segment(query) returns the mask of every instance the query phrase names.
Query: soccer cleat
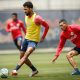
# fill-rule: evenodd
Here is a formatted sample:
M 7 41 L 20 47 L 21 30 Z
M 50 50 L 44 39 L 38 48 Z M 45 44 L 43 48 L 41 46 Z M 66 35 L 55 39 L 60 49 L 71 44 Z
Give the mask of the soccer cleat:
M 12 72 L 12 76 L 17 76 L 18 74 L 16 70 L 13 70 Z
M 36 75 L 37 73 L 38 75 L 38 73 L 37 69 L 36 71 L 32 71 L 32 73 L 28 76 L 31 77 L 32 77 Z
M 79 71 L 76 71 L 72 72 L 72 75 L 80 75 L 80 72 Z

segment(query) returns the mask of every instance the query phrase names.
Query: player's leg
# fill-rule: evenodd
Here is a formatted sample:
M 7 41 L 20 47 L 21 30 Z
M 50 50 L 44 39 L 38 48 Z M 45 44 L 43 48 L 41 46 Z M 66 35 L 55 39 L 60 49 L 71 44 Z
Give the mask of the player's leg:
M 36 43 L 32 42 L 30 43 L 29 43 L 27 51 L 25 53 L 23 52 L 24 53 L 21 52 L 22 55 L 20 56 L 22 57 L 19 62 L 14 71 L 18 72 L 16 71 L 19 70 L 21 66 L 25 63 L 31 68 L 33 72 L 32 72 L 31 76 L 33 76 L 38 73 L 37 69 L 36 69 L 28 58 L 31 53 L 35 50 Z M 22 50 L 25 51 L 26 46 L 27 44 L 23 46 Z M 26 41 L 22 42 L 25 43 L 25 42 Z M 14 72 L 13 71 L 13 73 L 14 73 Z
M 27 50 L 24 55 L 21 59 L 19 63 L 17 64 L 22 65 L 24 64 L 22 63 L 26 63 L 32 70 L 32 74 L 31 72 L 30 76 L 33 76 L 39 72 L 37 70 L 28 58 L 30 54 L 34 51 L 37 44 L 35 42 L 31 41 L 29 41 Z
M 21 50 L 22 41 L 22 37 L 21 36 L 17 38 L 17 45 L 16 45 L 19 50 Z
M 21 35 L 20 37 L 17 37 L 14 41 L 14 42 L 16 46 L 19 50 L 20 52 L 21 49 L 22 39 Z
M 31 41 L 29 41 L 28 46 L 27 52 L 30 54 L 25 53 L 27 54 L 28 57 L 31 53 L 32 55 L 32 53 L 35 49 L 37 46 L 37 42 Z M 29 67 L 31 68 L 32 72 L 29 76 L 31 77 L 38 73 L 38 71 L 27 57 L 27 60 L 26 60 Z
M 20 60 L 18 64 L 14 70 L 13 71 L 13 75 L 17 75 L 17 72 L 24 63 L 26 63 L 26 65 L 27 65 L 32 69 L 32 73 L 30 74 L 30 78 L 31 77 L 38 73 L 38 71 L 31 62 L 28 58 L 29 56 L 34 50 L 32 47 L 29 47 L 24 55 Z
M 26 65 L 30 67 L 32 66 L 32 64 L 30 60 L 28 58 L 25 62 Z M 21 53 L 20 55 L 20 59 L 23 58 L 24 54 L 25 53 Z
M 33 41 L 29 41 L 27 52 L 29 52 L 31 53 L 26 55 L 28 55 L 28 56 L 34 51 L 37 46 L 38 43 Z M 29 76 L 31 77 L 36 75 L 38 72 L 38 71 L 27 57 L 27 63 L 30 68 L 31 68 L 32 72 Z M 34 50 L 31 52 L 29 51 L 32 51 L 30 49 Z
M 23 57 L 26 51 L 28 43 L 27 44 L 26 38 L 23 42 L 21 48 L 22 46 L 22 52 L 20 48 L 20 57 Z M 17 65 L 13 71 L 12 70 L 12 75 L 15 76 L 17 75 L 17 70 L 20 69 L 21 66 Z M 17 43 L 17 39 L 15 42 Z
M 25 39 L 25 40 L 22 45 L 21 50 L 21 52 L 22 56 L 23 56 L 20 60 L 19 63 L 20 61 L 19 65 L 23 65 L 28 58 L 30 54 L 34 51 L 36 46 L 37 46 L 37 43 L 32 41 L 28 40 Z M 26 53 L 24 53 L 24 52 L 25 52 Z M 24 54 L 24 56 L 23 55 Z
M 71 51 L 67 54 L 67 58 L 72 66 L 73 68 L 77 68 L 77 63 L 73 60 L 73 56 L 74 56 L 78 55 L 77 51 L 73 50 Z
M 80 74 L 77 64 L 73 58 L 75 56 L 79 55 L 78 51 L 75 50 L 75 47 L 74 49 L 70 51 L 67 55 L 67 58 L 69 62 L 74 69 L 74 72 L 71 74 L 74 75 Z
M 22 37 L 21 36 L 17 38 L 17 45 L 21 47 L 22 41 Z
M 16 65 L 15 69 L 12 71 L 12 76 L 14 76 L 18 75 L 18 72 L 17 72 L 20 68 L 22 66 Z M 20 52 L 20 59 L 24 56 L 25 52 Z

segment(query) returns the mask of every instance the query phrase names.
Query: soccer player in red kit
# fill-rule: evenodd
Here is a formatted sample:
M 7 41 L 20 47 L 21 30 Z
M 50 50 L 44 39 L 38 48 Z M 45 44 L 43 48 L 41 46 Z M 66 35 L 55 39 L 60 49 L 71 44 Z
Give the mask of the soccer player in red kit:
M 67 21 L 65 19 L 61 19 L 63 20 L 60 20 L 59 24 L 62 31 L 60 35 L 60 39 L 59 43 L 56 54 L 55 55 L 52 61 L 54 62 L 59 56 L 62 50 L 67 39 L 69 39 L 74 45 L 75 43 L 75 47 L 66 55 L 68 56 L 66 56 L 69 62 L 73 68 L 74 70 L 72 73 L 72 75 L 80 75 L 80 72 L 77 66 L 77 64 L 73 59 L 73 57 L 79 55 L 80 53 L 80 26 L 78 25 L 68 25 Z
M 21 50 L 22 36 L 22 32 L 21 31 L 23 30 L 25 34 L 26 32 L 26 30 L 22 21 L 18 19 L 18 17 L 17 13 L 12 13 L 12 21 L 10 21 L 7 25 L 6 31 L 9 32 L 11 32 L 12 36 L 13 39 L 16 46 L 19 50 Z

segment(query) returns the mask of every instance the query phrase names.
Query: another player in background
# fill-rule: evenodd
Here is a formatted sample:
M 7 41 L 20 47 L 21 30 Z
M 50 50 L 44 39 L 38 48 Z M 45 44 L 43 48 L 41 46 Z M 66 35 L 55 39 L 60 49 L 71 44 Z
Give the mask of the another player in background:
M 19 50 L 21 50 L 22 36 L 22 29 L 26 35 L 26 30 L 22 21 L 18 19 L 18 17 L 17 13 L 12 13 L 12 19 L 8 24 L 7 22 L 7 26 L 6 30 L 7 32 L 11 32 L 12 36 L 13 39 L 16 46 Z
M 32 53 L 35 49 L 37 46 L 37 45 L 40 41 L 44 41 L 45 38 L 49 28 L 49 26 L 45 20 L 40 16 L 33 11 L 33 6 L 32 2 L 28 2 L 30 1 L 26 2 L 23 4 L 25 15 L 26 13 L 25 17 L 25 21 L 26 25 L 27 33 L 25 37 L 25 39 L 21 47 L 21 51 L 20 55 L 21 53 L 21 58 L 18 64 L 14 70 L 12 71 L 12 75 L 17 75 L 17 72 L 24 63 L 27 65 L 28 65 L 29 68 L 31 68 L 32 72 L 29 76 L 31 77 L 38 73 L 38 71 L 34 66 L 29 59 L 30 54 L 32 54 Z M 41 25 L 44 27 L 44 31 L 42 36 L 40 40 L 40 33 Z
M 73 70 L 72 75 L 80 75 L 80 72 L 77 66 L 77 64 L 73 59 L 73 57 L 79 55 L 80 53 L 80 26 L 78 25 L 68 25 L 67 21 L 65 19 L 61 19 L 63 20 L 60 20 L 59 24 L 62 31 L 60 35 L 60 39 L 59 43 L 56 54 L 55 55 L 52 61 L 54 62 L 59 56 L 62 50 L 67 39 L 69 39 L 72 43 L 76 45 L 67 55 L 68 56 L 66 56 L 69 62 L 74 69 L 74 72 Z

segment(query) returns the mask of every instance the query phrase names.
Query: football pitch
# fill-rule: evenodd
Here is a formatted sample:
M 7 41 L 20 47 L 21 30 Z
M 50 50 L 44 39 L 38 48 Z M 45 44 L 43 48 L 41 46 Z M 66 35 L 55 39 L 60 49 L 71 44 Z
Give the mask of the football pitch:
M 0 80 L 80 80 L 80 75 L 72 76 L 71 73 L 73 70 L 66 58 L 66 53 L 62 53 L 58 59 L 55 63 L 52 63 L 51 61 L 54 55 L 54 53 L 34 53 L 29 57 L 30 59 L 37 68 L 39 71 L 39 72 L 35 77 L 31 77 L 27 76 L 31 73 L 31 70 L 25 65 L 23 65 L 21 69 L 18 71 L 18 76 L 16 77 L 12 77 L 10 74 L 9 76 L 7 79 L 1 79 L 0 77 Z M 19 60 L 19 54 L 1 54 L 0 57 L 0 69 L 3 68 L 8 68 L 9 72 L 10 73 L 12 73 L 11 72 L 15 67 L 17 63 Z M 77 62 L 79 65 L 78 65 L 80 68 L 80 56 L 78 56 L 74 58 Z

